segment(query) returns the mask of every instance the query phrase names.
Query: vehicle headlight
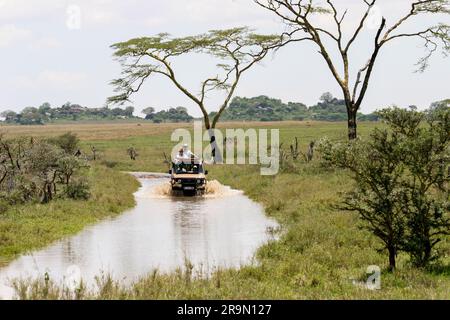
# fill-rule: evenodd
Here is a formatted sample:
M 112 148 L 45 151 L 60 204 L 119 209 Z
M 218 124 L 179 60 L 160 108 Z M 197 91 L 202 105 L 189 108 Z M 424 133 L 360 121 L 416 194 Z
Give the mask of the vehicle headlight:
M 177 183 L 181 183 L 182 181 L 183 180 L 179 179 L 178 178 Z

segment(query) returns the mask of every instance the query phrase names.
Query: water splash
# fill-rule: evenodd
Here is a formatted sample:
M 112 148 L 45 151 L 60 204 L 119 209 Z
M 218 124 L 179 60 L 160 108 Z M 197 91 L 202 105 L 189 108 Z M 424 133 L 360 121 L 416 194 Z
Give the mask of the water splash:
M 215 198 L 229 196 L 238 194 L 242 194 L 244 192 L 237 190 L 235 190 L 228 186 L 222 185 L 219 181 L 215 180 L 212 180 L 207 182 L 206 191 L 206 195 L 205 193 L 204 197 L 211 198 Z
M 235 195 L 242 194 L 242 191 L 232 189 L 231 187 L 223 185 L 217 180 L 212 180 L 207 182 L 205 194 L 200 197 L 207 198 L 220 198 Z M 151 187 L 152 188 L 143 188 L 137 195 L 142 197 L 163 198 L 171 197 L 173 196 L 170 182 L 164 179 L 161 183 Z M 148 175 L 145 179 L 149 179 Z
M 149 190 L 149 195 L 155 197 L 166 197 L 171 196 L 171 185 L 169 181 L 166 181 L 162 183 L 158 185 L 157 185 Z

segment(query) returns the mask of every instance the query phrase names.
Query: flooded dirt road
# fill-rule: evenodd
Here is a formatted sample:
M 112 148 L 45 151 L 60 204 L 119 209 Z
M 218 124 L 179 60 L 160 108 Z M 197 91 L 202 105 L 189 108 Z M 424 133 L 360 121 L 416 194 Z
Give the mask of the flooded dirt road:
M 211 181 L 207 196 L 190 198 L 172 197 L 168 194 L 169 189 L 168 179 L 152 174 L 137 174 L 142 186 L 135 195 L 137 203 L 136 207 L 115 218 L 104 221 L 89 227 L 76 235 L 62 240 L 44 249 L 22 256 L 0 270 L 0 298 L 12 298 L 13 291 L 10 286 L 10 280 L 16 278 L 36 278 L 48 273 L 51 279 L 62 284 L 74 273 L 78 273 L 88 285 L 94 285 L 94 277 L 103 273 L 112 275 L 114 279 L 129 283 L 147 274 L 156 268 L 165 273 L 184 266 L 187 258 L 197 269 L 212 271 L 218 267 L 238 267 L 252 262 L 256 249 L 270 238 L 268 229 L 278 226 L 275 222 L 265 217 L 262 207 L 249 199 L 240 192 L 223 186 L 216 182 Z

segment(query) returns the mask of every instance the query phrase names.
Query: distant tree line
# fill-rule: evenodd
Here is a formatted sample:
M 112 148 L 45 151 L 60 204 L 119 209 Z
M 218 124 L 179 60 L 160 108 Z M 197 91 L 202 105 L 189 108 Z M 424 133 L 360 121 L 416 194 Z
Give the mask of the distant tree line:
M 6 123 L 29 125 L 38 125 L 51 122 L 64 121 L 95 120 L 100 120 L 104 119 L 109 120 L 134 118 L 134 107 L 130 106 L 125 108 L 92 108 L 84 107 L 78 104 L 73 104 L 69 102 L 57 108 L 52 108 L 49 103 L 44 103 L 38 107 L 26 107 L 20 112 L 16 112 L 9 110 L 2 112 L 1 115 Z
M 247 98 L 235 97 L 230 104 L 229 108 L 224 111 L 222 119 L 230 121 L 277 121 L 296 120 L 301 121 L 305 120 L 324 121 L 347 121 L 347 110 L 345 100 L 336 98 L 331 93 L 327 92 L 320 97 L 318 104 L 308 107 L 304 103 L 293 102 L 283 103 L 280 99 L 276 99 L 265 96 L 260 96 L 252 98 Z M 357 117 L 359 121 L 378 121 L 380 116 L 376 113 L 364 114 L 358 112 Z M 450 99 L 432 103 L 430 109 L 436 108 L 441 106 L 450 107 Z
M 307 120 L 320 121 L 347 121 L 347 112 L 345 101 L 334 97 L 328 92 L 322 95 L 318 103 L 309 107 L 299 102 L 291 102 L 285 103 L 281 100 L 262 95 L 254 98 L 236 97 L 234 98 L 227 109 L 223 110 L 222 119 L 226 121 L 286 121 L 290 120 L 299 121 Z M 51 122 L 66 121 L 99 120 L 140 119 L 134 115 L 135 107 L 117 108 L 89 108 L 68 102 L 59 108 L 51 108 L 50 103 L 44 103 L 39 108 L 28 107 L 17 113 L 13 111 L 5 111 L 1 113 L 5 123 L 28 125 L 37 125 Z M 157 111 L 152 107 L 144 108 L 142 112 L 146 120 L 156 123 L 175 123 L 190 122 L 194 120 L 185 107 L 180 106 L 175 108 L 171 107 L 166 110 Z M 366 114 L 358 113 L 358 121 L 376 121 L 380 118 L 376 113 Z M 450 98 L 432 103 L 430 109 L 450 105 Z M 211 117 L 216 113 L 212 112 Z
M 142 112 L 145 116 L 145 120 L 150 120 L 155 123 L 173 122 L 177 123 L 178 122 L 191 122 L 194 118 L 188 114 L 187 109 L 183 107 L 171 108 L 157 112 L 155 110 L 153 107 L 147 107 Z
M 336 98 L 330 93 L 327 92 L 322 95 L 319 102 L 315 105 L 308 107 L 304 103 L 292 102 L 285 103 L 278 99 L 274 99 L 266 96 L 262 96 L 251 98 L 242 98 L 238 97 L 234 98 L 229 107 L 224 113 L 223 118 L 225 120 L 267 121 L 304 120 L 329 121 L 347 121 L 347 112 L 344 100 Z M 367 115 L 359 114 L 358 117 L 363 121 L 375 121 L 379 118 L 374 114 Z
M 285 103 L 278 99 L 271 98 L 267 96 L 260 96 L 251 98 L 239 97 L 235 97 L 231 102 L 228 108 L 224 110 L 221 117 L 223 121 L 282 121 L 293 120 L 300 121 L 305 120 L 328 121 L 347 121 L 347 112 L 344 100 L 333 97 L 331 93 L 324 93 L 317 104 L 308 108 L 305 104 L 297 102 L 291 102 Z M 142 111 L 146 119 L 155 123 L 170 122 L 189 122 L 195 118 L 189 115 L 187 109 L 183 107 L 171 108 L 167 110 L 156 112 L 154 107 L 149 107 Z M 375 121 L 379 118 L 374 114 L 358 114 L 358 118 L 362 121 Z M 210 112 L 210 118 L 214 117 L 217 112 Z

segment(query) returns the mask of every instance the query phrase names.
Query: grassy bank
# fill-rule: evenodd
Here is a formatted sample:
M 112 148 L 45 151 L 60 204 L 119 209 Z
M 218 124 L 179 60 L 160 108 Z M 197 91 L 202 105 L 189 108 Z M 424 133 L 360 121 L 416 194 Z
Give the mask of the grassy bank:
M 332 207 L 338 200 L 337 192 L 349 187 L 345 172 L 322 172 L 315 164 L 302 169 L 296 174 L 281 174 L 273 178 L 261 177 L 255 167 L 236 167 L 231 171 L 222 167 L 213 167 L 214 176 L 225 183 L 244 190 L 251 198 L 264 204 L 268 215 L 277 219 L 282 227 L 281 239 L 263 246 L 257 253 L 259 266 L 246 266 L 238 270 L 220 270 L 207 279 L 193 279 L 190 273 L 180 271 L 167 275 L 154 273 L 144 277 L 132 287 L 125 287 L 108 278 L 101 280 L 99 295 L 83 291 L 78 293 L 79 299 L 351 299 L 450 299 L 450 272 L 447 260 L 442 267 L 427 271 L 411 268 L 405 255 L 400 257 L 398 271 L 388 274 L 386 255 L 376 252 L 381 245 L 373 236 L 360 228 L 357 215 L 335 211 Z M 57 286 L 34 283 L 35 290 L 30 293 L 22 292 L 21 297 L 37 299 L 70 298 Z M 371 291 L 355 283 L 364 283 L 367 278 L 366 270 L 369 265 L 379 265 L 382 269 L 381 290 Z M 449 251 L 448 242 L 442 249 Z
M 100 294 L 94 296 L 82 290 L 77 298 L 164 299 L 186 298 L 191 299 L 233 298 L 242 299 L 268 299 L 272 298 L 295 299 L 407 299 L 450 299 L 450 244 L 447 238 L 440 246 L 444 256 L 441 265 L 429 270 L 416 269 L 411 267 L 406 256 L 400 256 L 397 270 L 393 273 L 387 273 L 387 255 L 377 251 L 381 246 L 377 239 L 360 227 L 359 220 L 355 214 L 335 210 L 334 206 L 340 199 L 339 193 L 352 186 L 345 171 L 331 171 L 321 167 L 317 161 L 310 164 L 298 163 L 296 169 L 270 177 L 260 176 L 259 168 L 254 166 L 216 166 L 208 168 L 211 174 L 210 178 L 244 191 L 251 198 L 263 204 L 268 215 L 278 220 L 281 226 L 280 239 L 261 247 L 257 254 L 259 266 L 246 266 L 238 270 L 219 270 L 209 279 L 192 279 L 189 273 L 179 271 L 170 275 L 150 274 L 128 289 L 108 279 L 102 280 Z M 94 143 L 103 153 L 98 161 L 119 170 L 152 171 L 165 171 L 167 167 L 163 163 L 162 151 L 169 152 L 171 148 L 170 132 L 163 130 L 159 133 L 128 135 L 115 139 L 83 138 L 84 149 Z M 300 139 L 300 146 L 304 151 L 309 141 L 326 136 L 335 139 L 346 139 L 345 124 L 339 123 L 285 123 L 263 124 L 269 128 L 280 128 L 281 141 L 288 146 L 296 136 Z M 367 279 L 366 268 L 372 264 L 382 267 L 381 290 L 373 291 L 365 289 L 359 284 Z M 37 288 L 30 294 L 23 294 L 22 298 L 65 298 L 64 293 L 58 287 L 42 288 L 43 284 L 34 284 Z M 137 161 L 128 160 L 125 151 L 129 145 L 135 146 L 140 156 Z M 374 128 L 375 124 L 361 124 L 360 134 L 364 135 Z M 251 123 L 236 127 L 252 127 Z M 106 127 L 99 130 L 108 131 Z
M 33 249 L 41 248 L 62 237 L 74 234 L 90 224 L 96 223 L 103 218 L 116 215 L 133 206 L 134 200 L 132 193 L 137 190 L 138 182 L 132 177 L 101 166 L 95 165 L 87 170 L 86 175 L 90 185 L 92 196 L 88 201 L 80 201 L 59 199 L 47 204 L 30 204 L 12 207 L 6 213 L 0 214 L 0 264 L 5 264 L 17 255 Z

